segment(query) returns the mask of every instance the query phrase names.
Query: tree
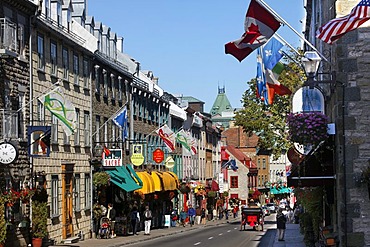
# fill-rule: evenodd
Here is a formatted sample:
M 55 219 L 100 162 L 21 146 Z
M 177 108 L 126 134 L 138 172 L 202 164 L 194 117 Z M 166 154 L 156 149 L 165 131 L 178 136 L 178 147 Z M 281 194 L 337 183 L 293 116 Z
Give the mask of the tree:
M 255 134 L 259 137 L 258 144 L 258 149 L 271 151 L 272 155 L 276 158 L 280 157 L 284 150 L 288 150 L 291 145 L 287 138 L 288 137 L 286 121 L 286 116 L 291 110 L 291 97 L 275 95 L 274 101 L 272 105 L 265 105 L 263 101 L 256 97 L 256 79 L 252 79 L 251 81 L 247 82 L 248 88 L 243 95 L 242 101 L 243 105 L 242 109 L 236 112 L 235 121 L 236 125 L 243 127 L 244 132 L 250 135 Z M 293 92 L 302 85 L 304 73 L 300 67 L 295 62 L 291 62 L 286 65 L 284 70 L 279 77 L 279 81 Z

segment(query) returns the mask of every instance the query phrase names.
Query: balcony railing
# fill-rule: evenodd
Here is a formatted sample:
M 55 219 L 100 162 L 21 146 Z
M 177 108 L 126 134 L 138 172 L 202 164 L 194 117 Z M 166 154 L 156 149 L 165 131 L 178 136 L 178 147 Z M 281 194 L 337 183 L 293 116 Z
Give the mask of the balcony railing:
M 0 18 L 0 49 L 4 49 L 9 50 L 13 52 L 17 52 L 17 28 L 16 24 L 12 22 L 5 18 Z

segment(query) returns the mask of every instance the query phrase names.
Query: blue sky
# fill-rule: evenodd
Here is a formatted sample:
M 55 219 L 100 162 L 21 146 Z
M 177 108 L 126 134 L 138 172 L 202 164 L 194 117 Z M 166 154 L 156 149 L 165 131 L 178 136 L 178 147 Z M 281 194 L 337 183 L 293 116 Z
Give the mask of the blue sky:
M 140 62 L 142 70 L 151 70 L 159 80 L 159 86 L 169 93 L 195 97 L 205 103 L 205 111 L 209 112 L 217 95 L 219 86 L 225 88 L 232 107 L 237 108 L 242 106 L 240 101 L 249 81 L 256 76 L 256 50 L 240 63 L 233 56 L 224 54 L 224 45 L 228 42 L 238 39 L 244 31 L 244 18 L 251 0 L 131 0 L 88 0 L 87 14 L 94 17 L 96 21 L 101 22 L 105 25 L 111 27 L 111 31 L 124 38 L 124 52 Z M 304 14 L 303 0 L 264 0 L 270 7 L 296 30 L 301 33 Z M 288 26 L 281 26 L 277 33 L 294 47 L 301 47 L 301 40 Z

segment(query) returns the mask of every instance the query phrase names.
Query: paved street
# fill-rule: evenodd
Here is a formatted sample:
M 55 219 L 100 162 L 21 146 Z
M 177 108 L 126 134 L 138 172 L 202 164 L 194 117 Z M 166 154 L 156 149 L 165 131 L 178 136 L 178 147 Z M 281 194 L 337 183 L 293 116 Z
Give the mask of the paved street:
M 139 232 L 139 235 L 133 236 L 132 235 L 126 236 L 117 236 L 117 238 L 111 239 L 89 239 L 72 244 L 62 244 L 56 246 L 95 247 L 101 246 L 108 247 L 116 247 L 128 245 L 141 246 L 145 243 L 142 241 L 155 240 L 165 237 L 176 237 L 176 234 L 184 234 L 204 228 L 205 230 L 212 227 L 219 226 L 230 226 L 228 232 L 233 231 L 239 232 L 240 217 L 229 221 L 223 220 L 208 221 L 206 225 L 196 225 L 191 228 L 188 224 L 185 228 L 180 226 L 160 229 L 153 229 L 150 235 L 144 235 L 143 231 Z M 283 246 L 292 247 L 304 247 L 303 238 L 299 231 L 299 224 L 287 224 L 287 228 L 286 232 L 285 241 L 278 241 L 276 233 L 275 214 L 265 217 L 266 222 L 264 232 L 252 232 L 256 236 L 260 236 L 263 240 L 263 246 L 262 244 L 262 240 L 255 239 L 251 239 L 255 245 L 252 246 L 285 247 Z M 251 235 L 247 227 L 247 232 L 244 232 L 247 239 Z M 203 245 L 198 242 L 194 242 L 193 245 L 202 246 L 208 246 L 204 243 Z M 251 246 L 241 244 L 240 246 Z M 220 232 L 216 235 L 220 236 Z

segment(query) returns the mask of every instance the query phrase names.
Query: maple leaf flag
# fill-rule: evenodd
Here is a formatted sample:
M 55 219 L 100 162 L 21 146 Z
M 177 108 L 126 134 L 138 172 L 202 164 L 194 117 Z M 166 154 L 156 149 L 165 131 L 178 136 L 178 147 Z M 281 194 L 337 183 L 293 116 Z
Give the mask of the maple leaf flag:
M 262 6 L 255 0 L 251 0 L 246 16 L 244 26 L 245 32 L 240 39 L 230 42 L 225 45 L 225 53 L 233 55 L 237 59 L 241 62 L 245 58 L 256 49 L 267 42 L 273 34 L 277 31 L 281 24 L 271 13 Z
M 369 9 L 370 5 L 370 0 L 361 0 L 359 4 L 352 9 L 349 15 L 338 18 L 331 20 L 326 24 L 319 28 L 316 33 L 316 37 L 329 44 L 331 44 L 340 38 L 345 34 L 351 31 L 356 29 L 365 22 L 370 19 L 370 13 Z

